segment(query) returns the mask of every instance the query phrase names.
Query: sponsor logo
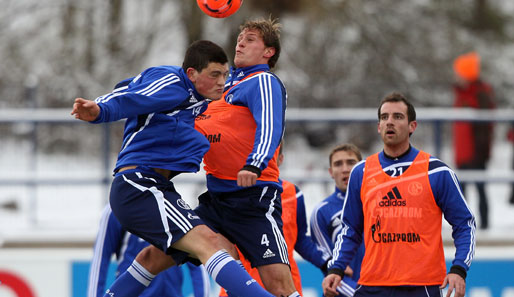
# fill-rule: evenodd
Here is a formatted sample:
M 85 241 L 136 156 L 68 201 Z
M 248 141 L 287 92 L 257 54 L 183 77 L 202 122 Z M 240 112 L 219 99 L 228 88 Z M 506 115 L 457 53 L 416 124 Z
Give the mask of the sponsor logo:
M 198 101 L 195 97 L 192 89 L 187 90 L 189 91 L 190 95 L 189 102 L 192 103 L 197 103 Z
M 273 257 L 276 255 L 269 249 L 267 249 L 263 255 L 263 258 L 268 258 Z
M 237 78 L 244 77 L 245 75 L 243 71 L 241 71 L 237 76 Z
M 106 292 L 107 295 L 113 297 L 114 295 L 115 297 L 114 292 L 112 292 L 108 289 Z
M 217 133 L 219 134 L 211 134 L 205 135 L 205 136 L 211 144 L 212 143 L 216 143 L 221 142 L 221 133 Z
M 194 215 L 193 215 L 190 213 L 187 214 L 187 215 L 190 220 L 200 219 L 198 216 Z
M 28 282 L 19 276 L 15 273 L 7 270 L 0 269 L 0 293 L 6 291 L 9 296 L 35 297 L 36 293 L 35 292 Z M 14 295 L 8 294 L 13 291 Z
M 380 214 L 382 218 L 417 218 L 421 219 L 423 216 L 423 209 L 418 207 L 395 207 L 393 208 L 378 208 L 377 210 L 378 214 Z
M 212 115 L 208 115 L 202 114 L 200 115 L 198 115 L 195 119 L 195 121 L 206 120 L 212 117 L 210 116 Z
M 388 191 L 386 195 L 382 197 L 381 202 L 380 200 L 379 205 L 380 207 L 399 206 L 406 206 L 406 201 L 402 199 L 402 197 L 397 187 L 395 187 L 390 191 Z
M 372 234 L 372 238 L 375 242 L 379 242 L 375 239 L 375 234 L 379 232 L 381 227 L 381 220 L 380 216 L 377 216 L 376 222 L 371 227 Z
M 381 233 L 379 232 L 381 228 L 381 220 L 380 216 L 378 216 L 375 224 L 371 225 L 372 238 L 375 243 L 385 243 L 406 242 L 411 243 L 420 242 L 420 234 L 412 232 L 406 233 L 389 233 L 385 232 Z
M 177 205 L 183 209 L 184 209 L 188 210 L 192 208 L 182 199 L 177 199 Z

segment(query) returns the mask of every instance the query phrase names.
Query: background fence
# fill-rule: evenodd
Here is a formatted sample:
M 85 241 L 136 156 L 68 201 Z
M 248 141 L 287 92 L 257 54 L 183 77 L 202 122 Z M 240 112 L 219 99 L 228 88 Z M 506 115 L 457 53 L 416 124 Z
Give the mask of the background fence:
M 5 247 L 25 246 L 29 245 L 90 246 L 94 238 L 101 210 L 107 201 L 108 191 L 124 122 L 98 125 L 90 125 L 74 119 L 68 109 L 0 109 L 0 129 L 3 133 L 0 160 L 3 165 L 0 174 L 0 242 Z M 414 145 L 434 154 L 450 165 L 452 164 L 451 147 L 447 125 L 455 121 L 496 121 L 498 134 L 502 135 L 514 122 L 514 110 L 479 111 L 471 109 L 417 108 L 419 126 L 412 139 Z M 338 130 L 350 125 L 367 125 L 374 131 L 368 131 L 376 141 L 380 139 L 376 134 L 377 113 L 375 108 L 349 109 L 297 109 L 289 108 L 286 115 L 288 127 L 323 124 L 325 130 Z M 299 185 L 306 195 L 307 214 L 314 205 L 333 191 L 333 182 L 326 171 L 302 168 L 302 156 L 294 152 L 297 147 L 286 147 L 286 166 L 282 173 L 282 177 Z M 497 139 L 500 164 L 492 166 L 486 171 L 475 171 L 457 172 L 460 181 L 485 181 L 494 189 L 501 188 L 504 195 L 510 184 L 514 182 L 514 175 L 510 166 L 512 158 L 512 148 L 505 138 L 500 135 Z M 176 178 L 177 187 L 185 194 L 186 200 L 194 205 L 196 197 L 205 189 L 203 173 L 197 174 L 185 174 Z M 498 235 L 484 236 L 482 242 L 488 242 L 495 237 L 494 243 L 514 244 L 514 239 L 500 231 Z M 327 163 L 327 155 L 308 147 L 303 149 L 309 154 L 320 154 L 317 163 Z M 490 204 L 498 204 L 500 199 L 494 190 L 490 190 Z M 369 148 L 369 154 L 380 150 L 378 142 Z

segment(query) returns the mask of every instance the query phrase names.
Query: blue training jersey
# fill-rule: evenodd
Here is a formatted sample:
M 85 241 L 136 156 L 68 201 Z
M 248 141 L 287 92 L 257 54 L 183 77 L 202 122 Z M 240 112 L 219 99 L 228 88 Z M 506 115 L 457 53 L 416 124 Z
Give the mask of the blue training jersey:
M 105 292 L 107 275 L 112 255 L 115 254 L 117 261 L 116 277 L 130 266 L 137 255 L 142 249 L 149 245 L 147 242 L 123 229 L 121 225 L 113 214 L 108 204 L 103 211 L 98 234 L 95 242 L 93 258 L 91 264 L 89 275 L 87 297 L 103 296 Z M 139 296 L 179 297 L 183 297 L 182 290 L 183 279 L 184 279 L 182 267 L 173 266 L 157 275 L 146 290 Z M 208 297 L 210 286 L 210 279 L 204 267 L 186 263 L 193 283 L 194 297 Z
M 160 66 L 147 69 L 134 78 L 125 80 L 119 83 L 114 91 L 95 99 L 101 110 L 99 116 L 91 123 L 111 122 L 126 118 L 123 141 L 114 172 L 122 167 L 132 165 L 141 165 L 181 172 L 197 172 L 202 159 L 210 144 L 203 135 L 194 129 L 194 118 L 206 110 L 208 101 L 199 94 L 185 73 L 183 69 L 177 66 Z
M 270 68 L 266 63 L 242 68 L 232 68 L 225 86 L 225 91 L 229 90 L 225 97 L 226 102 L 233 105 L 247 107 L 251 113 L 256 124 L 256 129 L 254 137 L 253 151 L 249 154 L 245 164 L 241 164 L 241 168 L 245 165 L 251 165 L 257 167 L 261 170 L 267 168 L 269 160 L 271 160 L 282 139 L 285 127 L 285 113 L 287 102 L 287 94 L 284 86 L 277 76 L 270 72 Z M 211 175 L 207 175 L 207 186 L 210 192 L 230 192 L 242 189 L 237 186 L 237 181 L 217 178 Z M 279 183 L 268 181 L 257 180 L 257 186 L 264 186 L 271 184 L 281 188 Z M 255 72 L 262 72 L 245 79 L 246 80 L 240 80 Z
M 342 223 L 341 218 L 343 211 L 343 206 L 345 199 L 345 192 L 343 192 L 336 187 L 334 192 L 317 205 L 315 207 L 311 215 L 311 233 L 314 239 L 324 252 L 327 260 L 332 257 L 332 251 L 333 251 L 337 236 L 342 229 Z M 358 281 L 360 274 L 361 265 L 364 254 L 364 244 L 361 244 L 354 258 L 349 264 L 353 271 L 352 279 Z
M 468 206 L 461 191 L 460 185 L 454 172 L 444 163 L 431 155 L 429 162 L 428 177 L 432 192 L 436 203 L 441 209 L 446 220 L 451 225 L 453 230 L 452 234 L 456 251 L 454 259 L 452 263 L 461 267 L 467 271 L 471 264 L 474 255 L 475 243 L 475 233 L 476 225 L 474 216 Z M 343 209 L 343 232 L 339 233 L 333 253 L 334 257 L 329 263 L 329 269 L 337 269 L 342 271 L 351 260 L 362 241 L 363 227 L 363 216 L 362 203 L 360 195 L 365 164 L 365 160 L 357 164 L 351 171 L 346 198 Z M 412 146 L 407 153 L 402 156 L 393 159 L 385 156 L 383 151 L 379 153 L 379 161 L 385 173 L 394 176 L 400 176 L 410 165 L 420 151 Z

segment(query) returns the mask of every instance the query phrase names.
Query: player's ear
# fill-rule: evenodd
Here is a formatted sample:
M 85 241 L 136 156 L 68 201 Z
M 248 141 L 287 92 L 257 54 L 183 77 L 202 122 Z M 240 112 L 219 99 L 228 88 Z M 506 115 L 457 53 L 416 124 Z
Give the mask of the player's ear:
M 198 76 L 198 71 L 195 69 L 191 67 L 189 67 L 188 69 L 187 67 L 186 73 L 189 79 L 194 83 L 196 82 L 197 74 Z
M 273 47 L 267 47 L 264 52 L 264 57 L 269 59 L 270 58 L 274 56 L 275 52 L 275 48 Z
M 412 121 L 410 122 L 409 123 L 409 134 L 411 134 L 416 130 L 417 126 L 417 121 Z

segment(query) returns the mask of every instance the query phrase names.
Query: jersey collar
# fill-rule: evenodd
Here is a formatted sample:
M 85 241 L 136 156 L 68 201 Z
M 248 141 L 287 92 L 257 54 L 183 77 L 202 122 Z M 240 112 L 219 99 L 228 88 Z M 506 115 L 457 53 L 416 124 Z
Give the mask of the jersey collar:
M 224 88 L 230 87 L 237 83 L 244 78 L 249 75 L 256 72 L 261 71 L 269 71 L 270 69 L 268 65 L 266 64 L 257 64 L 259 65 L 247 66 L 249 67 L 236 68 L 232 68 Z

